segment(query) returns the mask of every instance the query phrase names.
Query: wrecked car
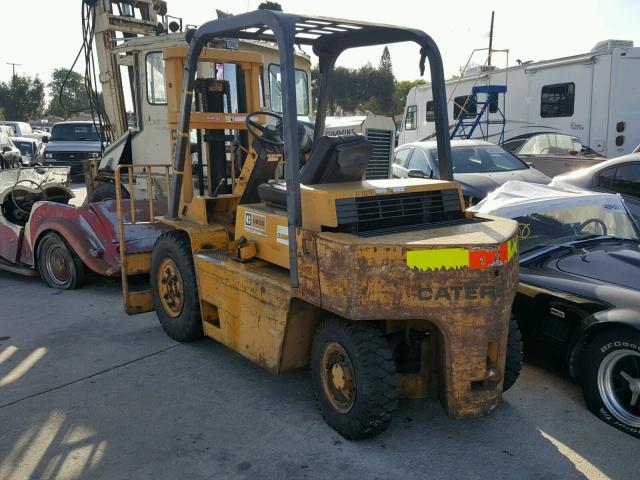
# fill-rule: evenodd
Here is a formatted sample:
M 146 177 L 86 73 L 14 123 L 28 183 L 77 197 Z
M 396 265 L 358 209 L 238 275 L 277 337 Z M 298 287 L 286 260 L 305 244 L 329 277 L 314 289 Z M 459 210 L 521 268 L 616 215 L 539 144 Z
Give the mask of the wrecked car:
M 640 239 L 639 232 L 620 195 L 575 190 L 511 181 L 496 190 L 470 210 L 510 218 L 519 221 L 520 278 L 512 312 L 521 329 L 525 358 L 547 366 L 560 367 L 581 384 L 585 401 L 589 409 L 602 420 L 640 439 Z
M 34 276 L 40 275 L 49 287 L 60 289 L 76 289 L 82 285 L 86 273 L 91 271 L 104 276 L 120 276 L 119 235 L 116 202 L 112 201 L 75 206 L 68 203 L 75 196 L 68 186 L 69 182 L 70 167 L 37 167 L 26 168 L 0 171 L 0 269 L 20 274 Z M 136 253 L 150 250 L 161 231 L 151 225 L 127 225 L 126 230 L 126 253 Z M 144 218 L 145 210 L 134 204 L 133 209 L 126 199 L 125 217 L 135 210 L 139 218 Z M 163 213 L 159 206 L 155 208 L 158 215 Z

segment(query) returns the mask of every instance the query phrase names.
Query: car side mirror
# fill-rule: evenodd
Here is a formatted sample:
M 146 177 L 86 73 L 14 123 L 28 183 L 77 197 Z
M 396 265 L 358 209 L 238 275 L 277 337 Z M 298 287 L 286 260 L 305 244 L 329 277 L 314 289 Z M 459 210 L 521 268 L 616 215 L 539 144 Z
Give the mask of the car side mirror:
M 43 136 L 41 140 L 42 143 L 48 143 L 49 141 L 49 137 Z
M 6 146 L 2 148 L 2 152 L 4 153 L 11 152 L 11 148 L 7 146 Z
M 427 176 L 420 170 L 416 169 L 412 169 L 407 172 L 407 176 L 411 178 L 427 178 Z

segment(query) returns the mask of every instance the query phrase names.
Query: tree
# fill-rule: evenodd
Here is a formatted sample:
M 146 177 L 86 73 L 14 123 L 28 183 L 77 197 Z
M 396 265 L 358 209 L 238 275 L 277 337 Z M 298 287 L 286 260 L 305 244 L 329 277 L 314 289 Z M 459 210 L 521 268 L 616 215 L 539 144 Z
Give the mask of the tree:
M 391 58 L 389 50 L 387 46 L 385 46 L 382 53 L 379 65 L 379 70 L 380 70 L 392 73 L 393 70 Z
M 14 75 L 9 83 L 0 82 L 0 109 L 4 110 L 4 115 L 8 120 L 27 121 L 41 116 L 43 111 L 45 101 L 44 84 L 40 79 L 27 76 Z
M 418 80 L 404 81 L 397 82 L 395 89 L 394 96 L 394 114 L 399 114 L 403 112 L 407 96 L 409 92 L 414 86 L 426 84 L 427 82 L 421 79 L 416 79 Z
M 393 99 L 395 88 L 395 78 L 390 70 L 380 69 L 382 68 L 375 69 L 369 64 L 360 68 L 356 74 L 356 83 L 359 94 L 358 111 L 368 111 L 380 115 L 392 115 L 394 108 Z
M 51 99 L 47 109 L 47 114 L 67 118 L 75 112 L 87 112 L 90 108 L 90 103 L 85 86 L 85 80 L 84 76 L 74 71 L 70 71 L 64 68 L 58 68 L 53 70 L 51 81 L 47 85 Z M 60 97 L 62 97 L 62 105 L 60 102 Z M 60 94 L 62 88 L 62 96 Z

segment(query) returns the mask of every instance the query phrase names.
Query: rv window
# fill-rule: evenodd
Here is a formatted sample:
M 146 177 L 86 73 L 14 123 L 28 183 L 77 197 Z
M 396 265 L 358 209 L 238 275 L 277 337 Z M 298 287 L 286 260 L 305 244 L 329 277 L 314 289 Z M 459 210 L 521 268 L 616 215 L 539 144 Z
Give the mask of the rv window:
M 268 69 L 269 75 L 270 109 L 276 113 L 282 113 L 281 67 L 277 64 L 270 64 Z M 302 116 L 309 114 L 308 83 L 307 73 L 303 70 L 299 69 L 295 69 L 295 78 L 296 98 L 297 114 Z
M 489 112 L 491 113 L 495 113 L 498 111 L 499 105 L 499 97 L 497 93 L 492 93 L 488 95 L 489 108 Z
M 417 109 L 417 105 L 411 105 L 407 107 L 404 126 L 405 130 L 415 130 L 417 127 L 416 123 Z
M 540 116 L 544 118 L 553 117 L 571 117 L 574 111 L 575 83 L 565 83 L 563 84 L 558 84 L 543 86 L 541 96 Z
M 164 78 L 165 72 L 162 52 L 151 52 L 146 55 L 146 75 L 147 99 L 150 104 L 157 105 L 165 105 L 167 101 Z
M 428 101 L 426 104 L 426 121 L 429 122 L 435 122 L 434 103 L 433 101 Z
M 455 120 L 457 120 L 463 111 L 469 114 L 477 114 L 477 104 L 473 100 L 472 95 L 465 95 L 465 96 L 454 97 L 454 104 L 453 115 Z

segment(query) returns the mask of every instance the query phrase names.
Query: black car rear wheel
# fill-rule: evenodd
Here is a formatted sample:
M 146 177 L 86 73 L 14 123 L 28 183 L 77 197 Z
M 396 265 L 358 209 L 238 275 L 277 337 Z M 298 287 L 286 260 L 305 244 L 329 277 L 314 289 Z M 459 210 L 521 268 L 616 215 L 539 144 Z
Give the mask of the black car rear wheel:
M 624 329 L 611 329 L 601 333 L 592 339 L 587 347 L 582 374 L 583 392 L 586 404 L 591 411 L 607 423 L 636 437 L 640 438 L 640 333 Z
M 513 315 L 510 319 L 507 349 L 503 388 L 503 392 L 505 392 L 511 388 L 519 377 L 522 368 L 523 358 L 523 344 L 521 332 L 518 324 Z

